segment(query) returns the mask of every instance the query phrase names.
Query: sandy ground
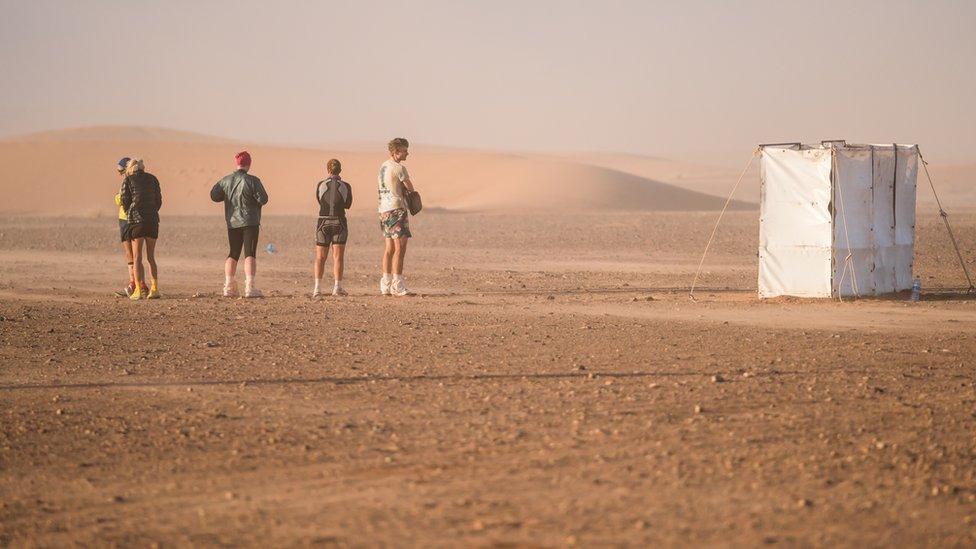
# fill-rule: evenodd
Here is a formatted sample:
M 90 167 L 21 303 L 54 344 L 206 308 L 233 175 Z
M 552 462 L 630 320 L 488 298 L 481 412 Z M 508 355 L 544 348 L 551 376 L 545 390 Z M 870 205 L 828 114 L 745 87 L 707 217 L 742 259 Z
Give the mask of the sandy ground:
M 220 217 L 163 217 L 159 250 L 163 300 L 134 303 L 109 295 L 124 282 L 114 219 L 0 218 L 0 545 L 459 545 L 760 545 L 972 546 L 976 539 L 976 298 L 957 291 L 966 286 L 936 217 L 920 215 L 917 264 L 927 294 L 920 304 L 905 303 L 904 297 L 847 302 L 755 299 L 756 213 L 736 212 L 721 229 L 696 303 L 686 298 L 686 289 L 715 214 L 500 215 L 424 213 L 416 218 L 408 261 L 409 283 L 419 296 L 400 299 L 375 296 L 378 232 L 371 214 L 352 218 L 346 281 L 351 297 L 311 300 L 311 217 L 267 217 L 261 243 L 276 242 L 280 253 L 260 256 L 259 279 L 269 298 L 233 301 L 218 297 L 225 238 Z M 976 257 L 976 213 L 954 217 L 967 259 Z

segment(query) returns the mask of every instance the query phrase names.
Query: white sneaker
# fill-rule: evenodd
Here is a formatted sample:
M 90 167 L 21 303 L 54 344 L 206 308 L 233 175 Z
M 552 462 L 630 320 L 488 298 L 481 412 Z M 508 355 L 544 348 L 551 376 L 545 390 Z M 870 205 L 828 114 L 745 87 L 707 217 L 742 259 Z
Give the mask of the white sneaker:
M 312 298 L 317 298 L 321 296 L 322 294 L 319 288 L 314 288 L 312 294 L 311 293 Z
M 348 295 L 347 291 L 341 286 L 335 286 L 333 289 L 332 294 L 333 296 L 337 296 L 339 297 Z
M 394 296 L 401 297 L 410 295 L 409 291 L 406 287 L 405 282 L 402 278 L 398 280 L 394 280 L 391 286 L 391 294 Z
M 392 281 L 388 279 L 381 278 L 380 283 L 380 289 L 381 295 L 391 295 L 392 291 L 391 290 Z
M 263 293 L 259 289 L 252 287 L 248 287 L 245 291 L 244 298 L 259 298 L 263 297 Z
M 233 283 L 229 285 L 225 285 L 223 289 L 223 297 L 230 297 L 228 298 L 238 297 L 239 295 L 237 282 L 233 282 Z

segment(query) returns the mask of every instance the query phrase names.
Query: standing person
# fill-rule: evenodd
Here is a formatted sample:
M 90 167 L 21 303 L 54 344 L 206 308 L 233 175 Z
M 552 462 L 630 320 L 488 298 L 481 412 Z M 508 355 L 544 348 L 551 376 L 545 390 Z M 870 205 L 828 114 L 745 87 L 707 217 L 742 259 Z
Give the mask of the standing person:
M 318 183 L 316 191 L 316 198 L 320 207 L 316 231 L 316 255 L 313 271 L 314 281 L 313 298 L 321 295 L 320 286 L 330 246 L 333 252 L 333 269 L 334 279 L 333 296 L 344 296 L 348 294 L 342 286 L 344 251 L 348 236 L 348 227 L 345 212 L 352 204 L 352 187 L 340 177 L 342 167 L 339 159 L 330 159 L 327 164 L 328 178 Z
M 115 203 L 118 207 L 118 219 L 120 239 L 129 279 L 128 285 L 122 290 L 116 291 L 116 295 L 122 297 L 127 297 L 131 296 L 135 288 L 135 275 L 131 243 L 127 234 L 128 224 L 127 213 L 122 205 L 121 190 L 115 196 Z M 117 171 L 122 181 L 124 181 L 129 160 L 129 157 L 124 157 L 117 162 Z M 142 291 L 148 295 L 148 286 Z
M 236 171 L 224 177 L 214 185 L 211 191 L 211 199 L 215 202 L 223 202 L 228 233 L 229 251 L 225 264 L 225 281 L 223 292 L 224 297 L 238 297 L 236 272 L 242 249 L 244 254 L 245 288 L 244 298 L 260 298 L 264 294 L 255 286 L 256 270 L 256 254 L 262 208 L 268 201 L 268 196 L 260 179 L 248 173 L 251 165 L 251 156 L 246 150 L 235 154 Z
M 380 283 L 380 290 L 382 295 L 404 296 L 409 295 L 403 276 L 403 266 L 408 240 L 412 236 L 409 227 L 409 215 L 407 211 L 406 191 L 413 191 L 414 188 L 406 168 L 402 163 L 408 156 L 409 142 L 404 138 L 395 138 L 388 143 L 390 158 L 381 165 L 378 178 L 378 189 L 380 226 L 386 242 L 382 262 L 383 273 Z
M 154 254 L 159 226 L 159 212 L 162 202 L 161 192 L 158 178 L 145 171 L 143 159 L 135 158 L 129 161 L 127 168 L 127 176 L 122 184 L 121 201 L 127 215 L 128 226 L 127 235 L 131 243 L 134 262 L 135 287 L 129 299 L 137 300 L 143 297 L 150 299 L 159 298 L 158 285 L 158 270 Z M 147 293 L 143 289 L 145 285 L 142 258 L 143 249 L 145 249 L 150 269 L 151 283 Z

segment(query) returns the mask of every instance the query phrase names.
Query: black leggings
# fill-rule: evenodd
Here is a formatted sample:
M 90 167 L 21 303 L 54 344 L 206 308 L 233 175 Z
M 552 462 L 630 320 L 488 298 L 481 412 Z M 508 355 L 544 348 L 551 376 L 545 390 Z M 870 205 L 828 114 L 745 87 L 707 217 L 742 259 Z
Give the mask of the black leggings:
M 255 257 L 259 232 L 259 226 L 249 226 L 233 229 L 228 229 L 229 251 L 228 256 L 236 261 L 239 260 L 242 250 L 245 257 Z

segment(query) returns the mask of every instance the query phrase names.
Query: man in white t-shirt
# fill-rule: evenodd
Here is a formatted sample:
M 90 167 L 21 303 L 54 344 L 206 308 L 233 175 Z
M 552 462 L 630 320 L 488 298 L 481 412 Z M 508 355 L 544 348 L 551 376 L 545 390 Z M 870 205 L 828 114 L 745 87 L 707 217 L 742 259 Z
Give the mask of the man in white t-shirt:
M 415 190 L 406 168 L 402 163 L 407 158 L 409 143 L 405 138 L 395 138 L 388 143 L 390 158 L 381 165 L 378 177 L 378 189 L 380 226 L 385 239 L 385 247 L 382 262 L 383 273 L 380 284 L 381 295 L 409 296 L 403 276 L 403 266 L 408 240 L 411 235 L 409 227 L 409 215 L 407 209 L 406 192 Z

